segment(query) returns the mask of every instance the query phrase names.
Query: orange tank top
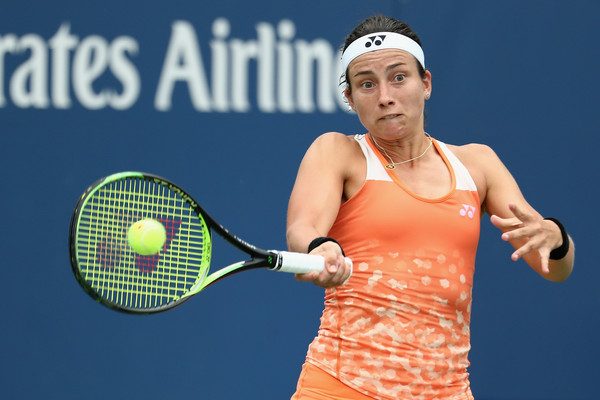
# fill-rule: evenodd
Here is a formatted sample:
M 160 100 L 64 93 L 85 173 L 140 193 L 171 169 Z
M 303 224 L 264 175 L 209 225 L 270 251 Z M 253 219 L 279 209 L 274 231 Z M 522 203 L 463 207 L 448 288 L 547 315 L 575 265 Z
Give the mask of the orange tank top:
M 346 253 L 354 262 L 354 274 L 344 285 L 325 291 L 325 305 L 318 334 L 309 347 L 307 361 L 319 367 L 353 388 L 375 399 L 471 399 L 467 370 L 470 345 L 469 329 L 475 256 L 479 238 L 480 204 L 476 186 L 467 169 L 443 142 L 432 140 L 452 175 L 452 187 L 448 195 L 435 199 L 428 199 L 417 196 L 405 188 L 393 172 L 383 168 L 387 163 L 366 135 L 355 135 L 367 160 L 367 175 L 364 184 L 356 194 L 342 205 L 329 235 L 339 241 Z

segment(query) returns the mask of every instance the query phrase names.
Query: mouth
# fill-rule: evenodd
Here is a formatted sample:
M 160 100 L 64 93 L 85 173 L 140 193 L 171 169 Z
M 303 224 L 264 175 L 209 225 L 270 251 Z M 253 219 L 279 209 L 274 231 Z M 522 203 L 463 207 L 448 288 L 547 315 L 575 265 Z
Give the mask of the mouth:
M 387 120 L 395 118 L 401 115 L 399 114 L 390 114 L 392 115 L 388 115 L 381 118 L 383 120 Z

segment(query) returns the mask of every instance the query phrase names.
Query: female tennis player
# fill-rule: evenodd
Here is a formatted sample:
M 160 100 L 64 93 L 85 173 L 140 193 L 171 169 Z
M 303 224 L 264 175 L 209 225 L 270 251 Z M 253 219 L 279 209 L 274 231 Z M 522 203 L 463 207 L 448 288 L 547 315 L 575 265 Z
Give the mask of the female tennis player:
M 545 279 L 563 282 L 573 270 L 574 245 L 562 224 L 556 218 L 544 218 L 526 201 L 513 177 L 491 148 L 482 144 L 448 145 L 424 130 L 424 105 L 432 93 L 432 75 L 427 69 L 419 37 L 404 23 L 381 15 L 362 21 L 345 40 L 342 60 L 345 72 L 345 96 L 367 132 L 352 136 L 331 132 L 317 138 L 303 157 L 289 203 L 287 237 L 289 250 L 323 255 L 327 262 L 323 272 L 297 275 L 297 280 L 312 282 L 325 288 L 325 306 L 318 335 L 310 345 L 293 400 L 354 399 L 473 399 L 467 375 L 472 285 L 481 214 L 486 211 L 491 217 L 491 223 L 501 231 L 501 238 L 513 245 L 512 260 L 522 259 Z M 344 254 L 353 260 L 354 270 L 350 278 L 350 267 L 344 263 Z

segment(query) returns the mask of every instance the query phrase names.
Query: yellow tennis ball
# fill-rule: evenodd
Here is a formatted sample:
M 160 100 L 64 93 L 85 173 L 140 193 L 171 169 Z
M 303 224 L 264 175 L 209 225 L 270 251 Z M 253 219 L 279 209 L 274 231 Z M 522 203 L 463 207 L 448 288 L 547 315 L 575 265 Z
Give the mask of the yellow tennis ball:
M 161 250 L 166 240 L 166 231 L 163 225 L 158 221 L 151 219 L 143 219 L 130 226 L 127 236 L 128 241 L 132 249 L 139 254 L 144 256 L 156 254 Z

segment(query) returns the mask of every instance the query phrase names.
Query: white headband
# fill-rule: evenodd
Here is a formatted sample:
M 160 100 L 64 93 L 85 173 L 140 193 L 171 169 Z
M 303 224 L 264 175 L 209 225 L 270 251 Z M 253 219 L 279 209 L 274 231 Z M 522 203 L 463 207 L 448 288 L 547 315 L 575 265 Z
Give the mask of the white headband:
M 343 71 L 347 71 L 348 66 L 352 60 L 368 52 L 386 49 L 395 49 L 407 51 L 416 58 L 425 70 L 424 52 L 418 43 L 406 36 L 392 32 L 378 32 L 363 36 L 355 40 L 347 47 L 342 56 L 342 61 Z

